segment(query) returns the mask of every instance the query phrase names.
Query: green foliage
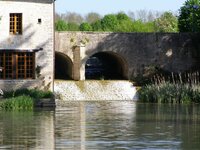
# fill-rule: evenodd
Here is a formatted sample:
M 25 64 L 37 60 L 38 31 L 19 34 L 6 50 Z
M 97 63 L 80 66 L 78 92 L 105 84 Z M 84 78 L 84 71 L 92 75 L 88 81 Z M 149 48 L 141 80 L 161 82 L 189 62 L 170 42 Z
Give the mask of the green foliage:
M 63 20 L 59 20 L 55 22 L 56 31 L 67 31 L 68 30 L 68 26 L 66 22 Z
M 58 22 L 57 20 L 55 24 L 56 30 L 57 31 L 79 31 L 79 25 L 75 23 L 67 23 L 63 20 L 58 20 Z
M 200 0 L 187 0 L 184 5 L 180 8 L 180 14 L 178 18 L 178 23 L 179 31 L 182 32 L 200 32 Z
M 124 13 L 118 13 L 116 16 L 118 21 L 118 25 L 116 29 L 116 31 L 121 32 L 133 32 L 134 28 L 133 27 L 133 23 L 131 19 Z
M 79 31 L 79 25 L 75 23 L 70 23 L 66 24 L 68 25 L 68 31 Z
M 5 110 L 32 110 L 35 104 L 39 99 L 46 98 L 53 98 L 54 96 L 52 92 L 48 91 L 42 91 L 34 89 L 19 89 L 19 90 L 7 92 L 4 92 L 3 98 L 4 99 L 0 101 L 0 109 Z
M 142 21 L 141 19 L 137 20 L 135 20 L 131 19 L 128 15 L 122 12 L 121 12 L 117 14 L 111 14 L 105 15 L 102 19 L 99 14 L 95 13 L 91 13 L 86 16 L 86 22 L 80 24 L 69 21 L 69 20 L 72 20 L 68 18 L 68 23 L 62 20 L 60 20 L 56 21 L 56 30 L 59 31 L 98 31 L 119 32 L 177 32 L 177 19 L 172 13 L 168 12 L 166 12 L 158 18 L 153 21 Z
M 165 13 L 160 16 L 162 17 L 160 17 L 154 21 L 155 25 L 155 31 L 158 32 L 177 32 L 178 30 L 178 21 L 176 16 L 175 16 L 170 12 L 165 12 Z
M 29 96 L 27 96 L 23 95 L 18 97 L 6 99 L 1 101 L 0 104 L 0 109 L 3 110 L 32 110 L 34 106 L 34 104 L 33 99 Z
M 116 15 L 116 16 L 118 20 L 118 21 L 131 20 L 128 16 L 129 15 L 124 14 L 126 13 L 121 12 Z
M 91 24 L 93 31 L 104 31 L 102 29 L 101 20 L 99 20 Z
M 120 21 L 116 29 L 117 32 L 133 32 L 134 30 L 133 22 L 129 20 L 123 20 L 125 21 Z
M 175 84 L 167 82 L 164 82 L 158 85 L 153 84 L 151 85 L 147 85 L 143 87 L 139 90 L 139 98 L 142 102 L 159 103 L 189 103 L 196 99 L 197 100 L 199 100 L 195 98 L 194 100 L 194 97 L 196 97 L 200 98 L 200 89 L 197 93 L 194 87 L 194 89 L 189 86 L 191 85 L 185 84 Z
M 8 98 L 17 97 L 23 95 L 29 96 L 35 99 L 46 98 L 53 98 L 53 96 L 54 96 L 52 92 L 48 91 L 42 91 L 34 89 L 21 89 L 14 91 L 4 92 L 3 98 L 4 96 L 4 98 Z
M 151 22 L 149 22 L 145 23 L 140 20 L 136 20 L 138 21 L 134 21 L 133 24 L 133 31 L 136 32 L 154 32 L 154 24 Z
M 101 24 L 103 31 L 117 31 L 118 26 L 119 22 L 116 15 L 112 14 L 108 14 L 110 15 L 105 15 L 103 19 L 101 20 Z
M 158 103 L 200 103 L 200 82 L 199 73 L 193 73 L 191 74 L 180 74 L 179 73 L 178 78 L 174 75 L 172 73 L 172 77 L 168 77 L 160 76 L 154 77 L 154 83 L 143 86 L 138 92 L 139 96 L 139 100 L 143 102 Z
M 87 23 L 82 23 L 79 28 L 81 32 L 82 31 L 92 31 L 92 27 L 89 23 L 85 22 Z

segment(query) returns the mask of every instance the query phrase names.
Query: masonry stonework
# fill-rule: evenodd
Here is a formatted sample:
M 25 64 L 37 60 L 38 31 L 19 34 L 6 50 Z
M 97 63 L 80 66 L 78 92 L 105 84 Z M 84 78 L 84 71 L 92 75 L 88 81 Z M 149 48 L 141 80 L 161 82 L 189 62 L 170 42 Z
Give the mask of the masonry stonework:
M 159 66 L 161 69 L 172 72 L 183 72 L 194 68 L 199 66 L 199 56 L 198 51 L 200 51 L 200 34 L 193 33 L 113 33 L 91 32 L 56 32 L 56 51 L 64 54 L 70 58 L 73 63 L 76 63 L 73 56 L 73 48 L 81 43 L 85 45 L 84 55 L 81 59 L 81 64 L 80 71 L 83 77 L 84 73 L 83 69 L 88 58 L 97 53 L 102 52 L 111 52 L 117 56 L 121 57 L 127 67 L 127 78 L 130 79 L 138 75 L 143 74 L 146 68 L 152 66 Z
M 1 17 L 0 24 L 0 50 L 9 51 L 33 51 L 37 49 L 38 51 L 35 52 L 35 79 L 24 79 L 0 80 L 0 88 L 2 89 L 9 90 L 19 88 L 36 88 L 53 90 L 54 66 L 54 0 L 8 0 L 4 1 L 0 0 L 0 19 Z M 10 23 L 10 13 L 22 13 L 22 34 L 16 35 L 11 35 L 9 31 Z

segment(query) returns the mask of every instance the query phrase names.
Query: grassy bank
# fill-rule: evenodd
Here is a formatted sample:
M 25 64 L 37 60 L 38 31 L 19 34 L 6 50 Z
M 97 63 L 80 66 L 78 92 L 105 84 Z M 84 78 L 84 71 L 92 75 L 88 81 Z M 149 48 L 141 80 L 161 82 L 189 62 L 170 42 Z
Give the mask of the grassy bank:
M 181 76 L 180 74 L 178 78 L 176 78 L 172 75 L 171 80 L 169 80 L 163 77 L 158 76 L 154 78 L 154 80 L 152 84 L 149 84 L 142 87 L 138 92 L 139 96 L 139 100 L 142 102 L 157 103 L 200 103 L 200 89 L 199 74 L 197 73 L 193 74 L 189 74 L 183 81 L 182 74 Z
M 48 98 L 53 98 L 53 93 L 49 91 L 43 91 L 32 89 L 20 89 L 20 90 L 5 92 L 4 93 L 3 97 L 0 101 L 0 109 L 3 110 L 32 110 L 39 99 Z

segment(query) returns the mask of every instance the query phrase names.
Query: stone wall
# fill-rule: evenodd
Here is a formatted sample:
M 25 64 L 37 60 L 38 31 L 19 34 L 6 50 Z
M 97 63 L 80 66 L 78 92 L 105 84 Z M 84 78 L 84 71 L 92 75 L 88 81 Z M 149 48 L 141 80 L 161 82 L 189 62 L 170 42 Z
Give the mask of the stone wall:
M 54 66 L 54 18 L 53 20 L 54 13 L 53 9 L 54 5 L 52 0 L 19 0 L 11 1 L 13 0 L 5 1 L 0 0 L 0 18 L 1 16 L 0 25 L 0 50 L 16 50 L 20 51 L 26 50 L 43 49 L 36 53 L 35 68 L 39 69 L 40 77 L 33 80 L 0 80 L 0 88 L 8 87 L 11 82 L 12 87 L 22 86 L 29 87 L 40 88 L 44 89 L 44 88 L 53 90 Z M 9 32 L 9 17 L 10 13 L 22 13 L 22 24 L 23 28 L 22 35 L 11 35 Z M 41 19 L 41 23 L 38 22 L 38 19 Z M 24 85 L 20 85 L 23 81 Z
M 74 64 L 73 55 L 73 47 L 80 44 L 85 45 L 84 52 L 83 52 L 81 65 L 85 67 L 85 63 L 89 57 L 96 53 L 101 52 L 112 52 L 117 55 L 124 59 L 127 64 L 128 68 L 127 74 L 129 79 L 140 74 L 144 74 L 146 68 L 153 66 L 158 66 L 162 69 L 167 71 L 176 72 L 182 72 L 199 66 L 199 56 L 198 51 L 200 51 L 200 34 L 184 33 L 115 33 L 93 32 L 56 32 L 56 51 L 64 54 L 68 56 Z

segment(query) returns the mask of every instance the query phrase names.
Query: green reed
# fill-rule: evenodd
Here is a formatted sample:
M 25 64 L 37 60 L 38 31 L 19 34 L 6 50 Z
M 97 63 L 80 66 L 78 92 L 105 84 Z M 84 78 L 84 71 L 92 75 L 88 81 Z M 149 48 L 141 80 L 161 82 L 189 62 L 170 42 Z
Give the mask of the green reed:
M 149 84 L 142 87 L 138 92 L 140 101 L 144 102 L 157 103 L 200 103 L 200 83 L 199 74 L 200 73 L 196 72 L 195 73 L 179 74 L 173 74 L 172 72 L 171 76 L 166 76 L 158 75 L 153 77 L 152 80 L 152 84 Z

